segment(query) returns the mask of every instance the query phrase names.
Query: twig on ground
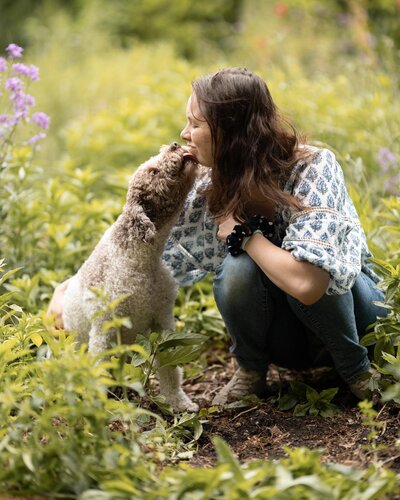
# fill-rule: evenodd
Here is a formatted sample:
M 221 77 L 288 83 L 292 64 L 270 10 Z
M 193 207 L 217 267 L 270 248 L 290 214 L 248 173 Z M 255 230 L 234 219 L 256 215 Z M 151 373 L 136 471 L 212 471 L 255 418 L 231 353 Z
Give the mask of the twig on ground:
M 238 418 L 244 414 L 249 412 L 253 410 L 258 408 L 258 406 L 255 406 L 251 408 L 241 412 L 235 416 L 232 420 L 233 421 Z
M 378 413 L 376 417 L 376 420 L 378 420 L 381 414 L 386 407 L 388 403 L 386 402 L 382 407 Z
M 382 465 L 385 465 L 398 459 L 399 457 L 400 459 L 400 454 L 390 457 L 387 459 L 379 463 Z

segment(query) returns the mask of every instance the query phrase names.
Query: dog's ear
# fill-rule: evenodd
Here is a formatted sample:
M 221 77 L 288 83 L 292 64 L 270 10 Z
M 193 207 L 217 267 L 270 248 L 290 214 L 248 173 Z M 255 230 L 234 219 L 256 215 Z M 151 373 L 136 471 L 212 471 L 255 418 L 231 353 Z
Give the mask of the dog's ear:
M 153 242 L 155 235 L 156 230 L 154 224 L 146 214 L 142 207 L 139 205 L 133 205 L 123 214 L 127 217 L 126 223 L 128 231 L 129 239 L 132 241 L 144 241 L 148 243 Z
M 139 205 L 134 205 L 131 209 L 129 214 L 132 218 L 131 222 L 132 226 L 131 225 L 132 237 L 136 240 L 143 240 L 148 243 L 150 243 L 154 240 L 155 232 L 155 228 L 154 224 L 146 214 L 143 208 Z

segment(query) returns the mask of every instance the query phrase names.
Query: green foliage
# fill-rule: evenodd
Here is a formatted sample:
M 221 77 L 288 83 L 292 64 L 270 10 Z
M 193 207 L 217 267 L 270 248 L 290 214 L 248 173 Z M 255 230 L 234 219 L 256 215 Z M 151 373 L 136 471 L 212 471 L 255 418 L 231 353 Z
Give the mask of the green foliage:
M 165 0 L 137 0 L 133 2 L 125 0 L 114 0 L 111 4 L 104 0 L 75 0 L 71 1 L 23 0 L 12 1 L 4 0 L 2 7 L 2 16 L 0 20 L 1 43 L 17 40 L 25 45 L 35 43 L 44 45 L 48 40 L 49 32 L 55 24 L 67 25 L 70 32 L 75 33 L 81 38 L 85 37 L 84 32 L 101 32 L 107 41 L 119 47 L 125 47 L 133 44 L 137 41 L 148 42 L 166 41 L 174 44 L 180 53 L 188 57 L 198 56 L 204 47 L 210 46 L 214 49 L 227 49 L 232 47 L 232 38 L 235 33 L 234 24 L 237 20 L 242 0 L 204 0 L 199 6 L 187 0 L 177 0 L 172 3 Z M 67 44 L 73 44 L 74 40 L 67 40 Z
M 103 109 L 71 123 L 64 132 L 66 147 L 70 157 L 67 169 L 81 168 L 90 165 L 97 171 L 122 168 L 134 168 L 147 158 L 157 153 L 160 145 L 177 138 L 183 122 L 185 105 L 188 96 L 191 70 L 183 63 L 172 62 L 172 67 L 160 68 L 155 75 L 148 75 L 148 62 L 143 60 L 143 54 L 135 50 L 124 58 L 124 64 L 135 65 L 137 71 L 133 74 L 119 70 L 129 83 L 129 92 L 115 100 L 111 109 Z M 169 57 L 164 48 L 154 54 L 157 58 Z
M 177 326 L 177 330 L 188 333 L 191 332 L 196 332 L 204 334 L 213 339 L 215 343 L 225 344 L 228 338 L 225 326 L 215 303 L 212 290 L 213 284 L 209 276 L 200 282 L 190 287 L 180 289 L 178 295 L 174 311 L 175 315 L 178 319 Z
M 320 415 L 323 417 L 331 417 L 339 410 L 331 401 L 338 392 L 338 388 L 334 388 L 322 390 L 320 393 L 306 384 L 296 381 L 292 381 L 288 392 L 279 398 L 278 403 L 279 410 L 289 410 L 294 408 L 294 415 L 299 416 L 304 416 L 308 414 L 313 416 Z
M 166 404 L 164 399 L 150 392 L 149 381 L 155 370 L 162 367 L 183 365 L 198 358 L 203 348 L 206 337 L 200 334 L 185 332 L 178 332 L 166 330 L 160 333 L 154 332 L 147 336 L 138 335 L 136 341 L 142 350 L 131 357 L 130 365 L 135 368 L 139 367 L 143 370 L 144 376 L 143 384 L 145 389 L 148 390 L 150 398 L 166 413 L 171 413 L 171 409 Z M 125 369 L 131 370 L 129 367 Z
M 371 326 L 371 331 L 361 339 L 361 344 L 368 346 L 373 346 L 373 361 L 378 366 L 381 373 L 385 375 L 381 387 L 387 400 L 389 394 L 393 394 L 393 399 L 399 399 L 395 396 L 399 382 L 397 370 L 397 360 L 400 355 L 399 349 L 400 335 L 400 275 L 399 252 L 396 242 L 400 227 L 399 223 L 400 201 L 398 197 L 389 197 L 383 201 L 383 206 L 378 217 L 384 223 L 380 230 L 381 234 L 386 238 L 386 255 L 389 260 L 373 259 L 382 279 L 379 286 L 385 293 L 384 307 L 388 309 L 387 317 L 378 318 L 375 324 Z M 395 383 L 392 388 L 388 388 L 388 379 Z M 390 238 L 394 235 L 393 240 Z
M 386 292 L 384 305 L 389 311 L 387 316 L 383 318 L 378 318 L 377 322 L 373 325 L 373 330 L 361 339 L 361 343 L 367 346 L 374 345 L 374 362 L 381 367 L 384 362 L 384 352 L 396 356 L 400 339 L 400 265 L 394 266 L 384 261 L 375 259 L 374 261 L 383 276 L 383 279 L 380 285 Z
M 369 428 L 369 432 L 367 437 L 369 441 L 369 446 L 373 452 L 379 451 L 377 450 L 383 448 L 377 444 L 377 440 L 379 436 L 379 432 L 384 426 L 384 422 L 377 421 L 379 414 L 373 407 L 373 401 L 361 401 L 358 405 L 362 413 L 362 421 L 363 425 Z
M 383 242 L 388 260 L 388 265 L 397 266 L 400 262 L 400 251 L 398 243 L 400 235 L 400 196 L 392 196 L 383 199 L 381 208 L 378 214 L 378 219 L 381 224 L 381 230 Z M 392 305 L 395 301 L 393 295 L 390 298 Z M 387 272 L 384 271 L 384 276 L 387 276 Z M 392 284 L 391 289 L 396 287 Z M 393 275 L 392 270 L 390 275 Z
M 19 493 L 58 493 L 76 495 L 93 488 L 115 491 L 141 491 L 145 484 L 155 480 L 156 464 L 162 461 L 188 458 L 192 455 L 194 443 L 202 433 L 201 423 L 195 415 L 182 415 L 170 426 L 158 416 L 125 399 L 119 400 L 108 396 L 116 383 L 124 382 L 130 388 L 142 393 L 139 377 L 130 373 L 129 384 L 126 377 L 112 378 L 109 373 L 120 373 L 120 354 L 147 356 L 145 350 L 138 345 L 128 346 L 117 346 L 108 353 L 110 360 L 99 362 L 82 349 L 75 353 L 72 336 L 59 335 L 57 340 L 48 333 L 39 317 L 26 314 L 21 308 L 12 303 L 12 292 L 0 295 L 1 313 L 0 334 L 0 483 L 3 491 Z M 164 352 L 191 341 L 166 335 L 164 341 Z M 45 350 L 40 347 L 43 340 L 50 346 L 53 356 L 49 359 L 44 358 Z M 10 278 L 14 271 L 1 275 L 0 282 Z
M 167 467 L 162 472 L 156 489 L 152 490 L 150 498 L 202 498 L 259 499 L 272 498 L 281 499 L 320 498 L 350 500 L 354 498 L 371 499 L 383 498 L 386 493 L 399 491 L 399 484 L 395 474 L 391 471 L 372 468 L 362 472 L 351 468 L 333 466 L 329 467 L 321 465 L 320 452 L 302 448 L 287 450 L 288 458 L 278 461 L 268 461 L 256 460 L 243 465 L 239 463 L 225 442 L 217 437 L 213 440 L 218 458 L 217 464 L 211 469 L 194 469 L 183 464 L 178 468 Z

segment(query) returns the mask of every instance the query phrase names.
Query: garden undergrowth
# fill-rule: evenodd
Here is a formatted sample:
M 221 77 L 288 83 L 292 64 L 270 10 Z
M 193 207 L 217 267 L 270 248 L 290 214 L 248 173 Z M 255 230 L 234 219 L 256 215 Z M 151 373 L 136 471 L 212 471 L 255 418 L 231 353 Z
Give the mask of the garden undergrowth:
M 214 408 L 203 408 L 199 414 L 174 415 L 153 389 L 154 354 L 163 351 L 164 362 L 188 362 L 185 375 L 197 378 L 205 368 L 207 350 L 226 348 L 227 335 L 213 299 L 211 278 L 179 292 L 175 310 L 177 331 L 140 339 L 134 346 L 115 346 L 107 362 L 96 363 L 83 348 L 75 353 L 72 336 L 50 330 L 43 313 L 56 284 L 75 272 L 122 207 L 129 174 L 162 144 L 176 139 L 184 121 L 184 108 L 192 79 L 226 65 L 249 65 L 268 81 L 277 101 L 318 144 L 333 148 L 343 167 L 375 257 L 389 315 L 372 326 L 362 343 L 373 348 L 373 362 L 382 377 L 377 388 L 383 402 L 400 403 L 400 279 L 398 242 L 400 213 L 398 169 L 400 154 L 397 138 L 400 132 L 397 80 L 384 63 L 357 63 L 349 52 L 335 68 L 320 69 L 309 53 L 289 33 L 299 29 L 324 60 L 333 53 L 328 31 L 318 44 L 314 18 L 306 17 L 294 25 L 298 11 L 288 1 L 289 15 L 277 10 L 281 28 L 268 38 L 257 20 L 274 18 L 254 13 L 254 2 L 247 2 L 247 21 L 233 52 L 188 63 L 169 43 L 146 46 L 138 42 L 123 50 L 112 45 L 106 34 L 93 38 L 93 45 L 78 53 L 72 41 L 58 42 L 69 33 L 71 20 L 57 19 L 64 27 L 49 34 L 47 50 L 30 49 L 41 69 L 40 83 L 27 74 L 1 72 L 0 192 L 1 196 L 0 263 L 0 491 L 12 494 L 45 494 L 57 498 L 105 499 L 124 498 L 304 498 L 371 499 L 400 494 L 399 476 L 378 462 L 364 470 L 322 463 L 320 450 L 287 449 L 285 459 L 239 463 L 223 440 L 213 439 L 218 459 L 214 468 L 193 468 L 186 463 L 195 453 L 206 422 L 215 416 Z M 314 388 L 295 384 L 278 402 L 281 408 L 302 414 L 331 416 L 335 410 L 335 388 L 319 393 Z M 12 121 L 17 90 L 5 87 L 6 79 L 20 75 L 26 95 L 34 84 L 39 105 L 52 118 L 50 122 L 32 116 L 33 101 L 26 96 L 18 123 Z M 377 413 L 367 402 L 360 409 L 370 433 L 369 449 L 376 453 Z M 7 60 L 8 72 L 16 60 Z M 67 68 L 64 61 L 75 59 Z M 286 50 L 292 57 L 281 57 Z M 50 347 L 52 358 L 45 357 Z

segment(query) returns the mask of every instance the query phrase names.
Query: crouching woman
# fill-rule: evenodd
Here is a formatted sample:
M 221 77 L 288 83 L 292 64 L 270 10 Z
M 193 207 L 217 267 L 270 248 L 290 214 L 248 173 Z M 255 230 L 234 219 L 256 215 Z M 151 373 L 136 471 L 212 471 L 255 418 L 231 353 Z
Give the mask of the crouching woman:
M 358 342 L 368 326 L 387 312 L 373 303 L 383 299 L 383 294 L 375 286 L 378 280 L 372 269 L 365 235 L 345 184 L 342 170 L 331 150 L 310 147 L 279 113 L 264 80 L 244 68 L 229 68 L 194 81 L 187 107 L 187 122 L 181 136 L 200 163 L 210 168 L 189 196 L 185 212 L 173 232 L 165 256 L 180 281 L 186 284 L 200 278 L 202 272 L 215 271 L 214 287 L 215 299 L 232 340 L 231 352 L 237 357 L 238 369 L 232 379 L 215 397 L 213 403 L 219 405 L 252 393 L 263 395 L 266 390 L 266 374 L 269 363 L 294 368 L 305 368 L 319 363 L 315 346 L 324 345 L 337 371 L 358 398 L 369 396 L 367 378 L 371 368 L 367 350 Z

